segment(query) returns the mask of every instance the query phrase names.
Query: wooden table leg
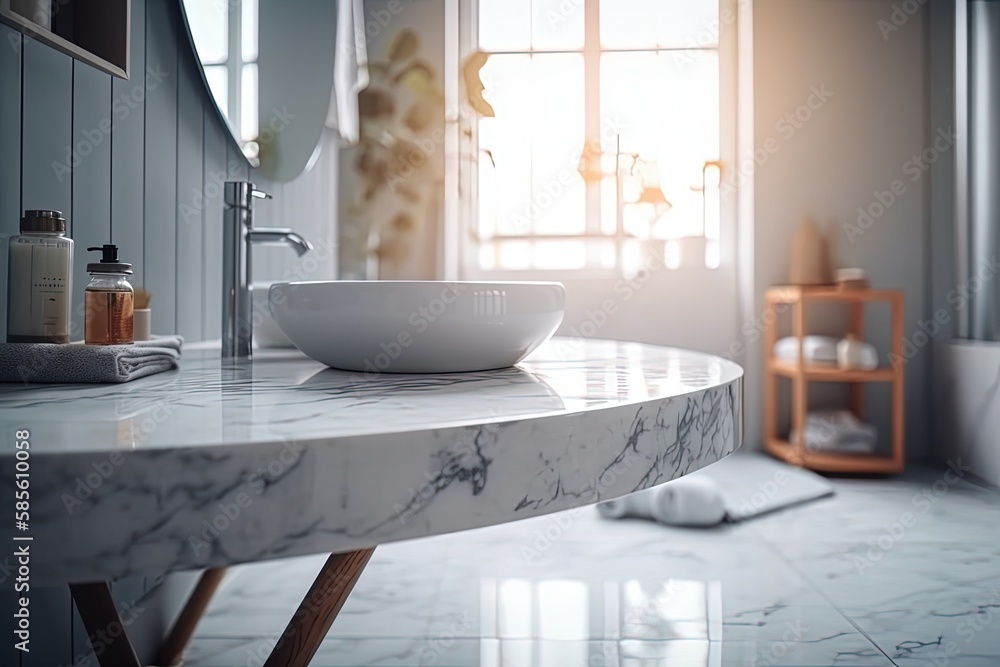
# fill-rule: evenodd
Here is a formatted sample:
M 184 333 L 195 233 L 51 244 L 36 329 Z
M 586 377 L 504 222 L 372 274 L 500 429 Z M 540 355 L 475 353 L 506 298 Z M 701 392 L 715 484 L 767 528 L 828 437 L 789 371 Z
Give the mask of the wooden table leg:
M 100 642 L 100 646 L 94 646 L 98 662 L 103 667 L 141 667 L 138 657 L 126 633 L 126 626 L 122 620 L 111 593 L 110 586 L 106 581 L 97 583 L 70 584 L 71 595 L 93 645 L 95 638 Z
M 266 662 L 264 667 L 306 667 L 311 661 L 374 551 L 375 547 L 342 554 L 333 554 L 327 560 L 306 596 L 296 611 Z
M 161 667 L 173 667 L 182 663 L 183 655 L 199 621 L 203 615 L 226 572 L 226 568 L 209 568 L 203 572 L 196 586 L 159 650 L 155 664 Z

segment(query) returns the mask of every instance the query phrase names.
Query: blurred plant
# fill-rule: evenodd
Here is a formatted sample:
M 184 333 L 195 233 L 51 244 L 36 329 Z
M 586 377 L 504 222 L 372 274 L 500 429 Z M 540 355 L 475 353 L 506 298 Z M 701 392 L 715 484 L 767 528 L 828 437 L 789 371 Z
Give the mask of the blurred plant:
M 412 250 L 415 237 L 433 222 L 434 200 L 443 180 L 444 98 L 436 73 L 430 64 L 419 58 L 420 40 L 412 30 L 404 29 L 395 35 L 387 51 L 385 60 L 368 63 L 370 84 L 359 96 L 360 118 L 360 139 L 355 151 L 354 170 L 360 177 L 361 185 L 349 209 L 362 227 L 356 231 L 364 236 L 364 252 L 377 258 L 379 264 L 404 261 Z
M 360 140 L 354 151 L 353 168 L 361 181 L 347 210 L 357 225 L 349 234 L 354 237 L 350 245 L 365 256 L 353 258 L 368 263 L 374 257 L 382 274 L 387 265 L 403 263 L 411 256 L 420 240 L 435 237 L 434 225 L 440 209 L 438 198 L 443 189 L 445 150 L 445 99 L 435 67 L 419 57 L 421 44 L 418 35 L 409 29 L 403 29 L 394 36 L 382 61 L 368 62 L 370 85 L 359 94 Z M 467 105 L 478 115 L 493 117 L 493 109 L 482 97 L 483 86 L 478 75 L 488 57 L 479 52 L 470 55 L 461 66 Z

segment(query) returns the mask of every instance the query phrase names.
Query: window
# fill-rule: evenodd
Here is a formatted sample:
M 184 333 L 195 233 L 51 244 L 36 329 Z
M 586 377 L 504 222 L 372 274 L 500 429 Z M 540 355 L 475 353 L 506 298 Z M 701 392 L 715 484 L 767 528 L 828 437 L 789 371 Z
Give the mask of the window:
M 669 266 L 678 266 L 682 252 L 691 253 L 683 260 L 712 268 L 720 262 L 720 89 L 719 0 L 478 0 L 478 15 L 474 17 L 474 47 L 490 55 L 480 74 L 495 117 L 476 120 L 475 204 L 471 212 L 472 262 L 479 270 L 635 270 L 646 253 L 655 253 Z
M 229 119 L 245 148 L 257 140 L 258 132 L 258 82 L 257 61 L 258 51 L 257 0 L 238 0 L 234 2 L 206 2 L 202 0 L 187 0 L 184 10 L 192 16 L 189 25 L 198 32 L 194 36 L 210 90 L 224 116 Z

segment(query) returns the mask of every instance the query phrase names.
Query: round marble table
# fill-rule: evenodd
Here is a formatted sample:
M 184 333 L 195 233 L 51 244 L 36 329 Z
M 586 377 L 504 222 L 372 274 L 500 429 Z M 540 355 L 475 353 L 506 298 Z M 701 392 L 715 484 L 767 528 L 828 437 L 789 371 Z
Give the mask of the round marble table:
M 120 385 L 0 386 L 0 426 L 4 435 L 0 492 L 7 507 L 14 505 L 15 431 L 27 431 L 30 444 L 30 527 L 32 579 L 39 583 L 104 582 L 132 575 L 208 568 L 315 553 L 363 554 L 382 543 L 480 527 L 591 504 L 663 483 L 720 460 L 740 447 L 742 435 L 742 368 L 711 355 L 633 343 L 555 338 L 514 369 L 454 375 L 370 375 L 330 370 L 294 351 L 263 351 L 250 363 L 221 362 L 216 351 L 186 351 L 179 370 Z M 353 586 L 341 570 L 336 580 Z

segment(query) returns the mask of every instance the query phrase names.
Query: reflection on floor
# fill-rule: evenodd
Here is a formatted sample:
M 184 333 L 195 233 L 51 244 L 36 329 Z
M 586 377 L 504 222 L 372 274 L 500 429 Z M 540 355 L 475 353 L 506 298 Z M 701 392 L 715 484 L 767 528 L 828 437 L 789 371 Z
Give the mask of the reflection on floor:
M 943 471 L 926 471 L 898 480 L 838 480 L 836 497 L 758 519 L 745 525 L 705 531 L 671 529 L 640 522 L 607 522 L 591 508 L 465 533 L 379 547 L 313 664 L 318 667 L 411 665 L 507 667 L 650 667 L 893 665 L 1000 666 L 1000 494 Z M 199 629 L 186 664 L 198 667 L 260 665 L 325 558 L 311 557 L 233 569 Z

